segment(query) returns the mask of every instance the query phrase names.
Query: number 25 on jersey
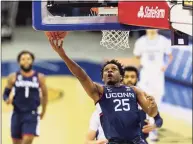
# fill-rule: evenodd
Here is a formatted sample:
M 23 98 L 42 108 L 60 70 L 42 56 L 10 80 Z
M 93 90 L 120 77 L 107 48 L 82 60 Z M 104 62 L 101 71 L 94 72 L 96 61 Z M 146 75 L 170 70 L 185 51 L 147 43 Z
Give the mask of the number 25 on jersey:
M 116 105 L 114 109 L 116 110 L 114 111 L 129 111 L 130 109 L 129 99 L 114 99 L 113 101 Z

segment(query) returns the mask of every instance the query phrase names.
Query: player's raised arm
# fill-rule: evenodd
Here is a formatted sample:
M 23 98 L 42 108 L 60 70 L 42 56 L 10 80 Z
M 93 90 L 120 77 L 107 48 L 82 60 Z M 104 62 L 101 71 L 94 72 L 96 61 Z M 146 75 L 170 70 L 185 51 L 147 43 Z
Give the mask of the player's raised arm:
M 45 76 L 43 74 L 39 73 L 38 76 L 40 84 L 40 86 L 42 94 L 42 111 L 40 115 L 42 120 L 42 118 L 43 118 L 46 112 L 47 105 L 48 101 L 48 93 L 47 89 Z
M 64 61 L 68 68 L 74 76 L 78 79 L 85 90 L 90 97 L 96 102 L 99 100 L 99 93 L 103 93 L 103 89 L 102 86 L 99 85 L 94 83 L 84 70 L 75 62 L 70 58 L 67 56 L 62 46 L 63 44 L 63 40 L 57 40 L 49 39 L 50 43 L 52 47 L 59 55 Z
M 152 96 L 148 96 L 145 92 L 138 88 L 134 86 L 131 86 L 137 95 L 137 99 L 139 104 L 142 108 L 150 117 L 154 117 L 158 114 L 158 110 L 157 105 L 155 102 L 154 98 Z
M 9 98 L 12 88 L 14 84 L 16 78 L 16 74 L 14 73 L 10 74 L 8 77 L 7 84 L 4 90 L 3 96 L 3 100 L 8 104 L 10 103 Z

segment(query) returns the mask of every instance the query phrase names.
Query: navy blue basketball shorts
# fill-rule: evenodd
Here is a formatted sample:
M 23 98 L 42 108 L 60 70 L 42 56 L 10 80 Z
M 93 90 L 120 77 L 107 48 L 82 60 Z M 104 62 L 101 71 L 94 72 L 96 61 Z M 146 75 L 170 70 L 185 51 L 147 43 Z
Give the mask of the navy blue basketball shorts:
M 22 136 L 25 135 L 39 136 L 39 124 L 40 118 L 38 113 L 34 111 L 30 112 L 24 113 L 13 112 L 11 119 L 11 134 L 12 138 L 18 140 L 18 139 L 22 139 Z
M 133 140 L 132 141 L 133 144 L 147 144 L 145 140 L 140 136 L 138 137 Z
M 147 144 L 145 140 L 144 140 L 139 136 L 140 137 L 136 137 L 134 140 L 130 141 L 124 140 L 110 139 L 108 144 Z

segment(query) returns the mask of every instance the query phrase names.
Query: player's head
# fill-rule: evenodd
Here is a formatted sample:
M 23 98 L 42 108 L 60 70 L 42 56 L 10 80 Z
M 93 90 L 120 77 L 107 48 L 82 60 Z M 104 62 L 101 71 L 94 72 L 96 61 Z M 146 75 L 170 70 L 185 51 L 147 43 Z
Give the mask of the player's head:
M 128 66 L 124 68 L 124 74 L 123 83 L 128 86 L 135 86 L 137 83 L 139 75 L 137 68 L 132 66 Z
M 34 54 L 28 51 L 22 51 L 18 54 L 17 59 L 18 64 L 19 62 L 20 67 L 23 71 L 28 72 L 32 69 L 33 63 L 35 59 L 35 58 Z
M 156 36 L 158 33 L 158 29 L 147 29 L 146 32 L 147 35 L 150 36 Z
M 114 85 L 122 81 L 124 73 L 123 66 L 116 60 L 109 60 L 111 61 L 107 61 L 103 66 L 101 70 L 101 72 L 102 80 L 103 80 L 105 84 L 110 85 Z

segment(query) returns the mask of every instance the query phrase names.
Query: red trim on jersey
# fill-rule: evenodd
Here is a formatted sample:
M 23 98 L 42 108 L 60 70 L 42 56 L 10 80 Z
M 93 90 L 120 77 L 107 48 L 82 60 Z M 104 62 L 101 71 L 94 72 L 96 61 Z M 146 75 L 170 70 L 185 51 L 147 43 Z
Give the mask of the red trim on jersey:
M 100 113 L 99 115 L 100 117 L 103 116 L 103 113 Z

